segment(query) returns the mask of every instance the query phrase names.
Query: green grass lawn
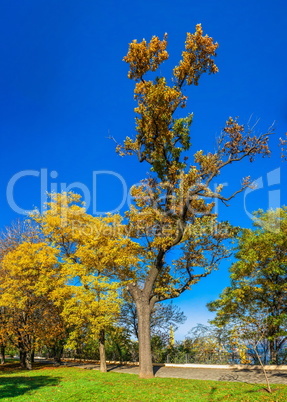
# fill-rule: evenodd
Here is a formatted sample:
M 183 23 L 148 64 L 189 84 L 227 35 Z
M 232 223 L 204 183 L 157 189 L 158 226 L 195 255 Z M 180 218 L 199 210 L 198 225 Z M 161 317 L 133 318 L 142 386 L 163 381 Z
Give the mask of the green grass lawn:
M 287 402 L 287 385 L 272 385 L 276 392 L 269 394 L 263 390 L 264 385 L 254 385 L 236 382 L 228 382 L 159 378 L 145 380 L 139 379 L 136 375 L 116 373 L 101 373 L 96 370 L 87 370 L 76 368 L 61 367 L 57 368 L 39 366 L 34 370 L 29 372 L 7 365 L 4 369 L 0 369 L 0 402 L 9 401 L 45 402 L 58 401 L 76 402 L 81 401 L 186 401 L 198 402 L 229 401 L 260 401 Z

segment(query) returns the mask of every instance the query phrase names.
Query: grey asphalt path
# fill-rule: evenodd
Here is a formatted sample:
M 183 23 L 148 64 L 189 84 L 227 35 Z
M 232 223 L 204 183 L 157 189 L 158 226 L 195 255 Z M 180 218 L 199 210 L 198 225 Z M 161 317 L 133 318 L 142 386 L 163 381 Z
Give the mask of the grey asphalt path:
M 265 384 L 265 378 L 262 371 L 253 369 L 251 370 L 227 369 L 193 368 L 170 367 L 158 366 L 154 366 L 154 372 L 156 377 L 177 378 L 222 381 L 242 382 L 251 383 L 258 383 Z M 287 371 L 267 371 L 270 383 L 275 384 L 287 384 Z M 108 371 L 111 372 L 127 373 L 132 374 L 138 374 L 139 370 L 138 366 L 134 366 L 108 365 Z M 99 369 L 99 365 L 95 364 L 88 364 L 72 363 L 67 363 L 68 366 L 74 366 L 85 369 Z

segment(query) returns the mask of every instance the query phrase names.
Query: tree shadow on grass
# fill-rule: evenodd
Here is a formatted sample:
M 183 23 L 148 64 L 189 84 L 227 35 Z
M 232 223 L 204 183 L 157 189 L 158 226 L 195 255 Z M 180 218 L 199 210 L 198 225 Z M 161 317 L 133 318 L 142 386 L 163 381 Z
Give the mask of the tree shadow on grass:
M 9 398 L 16 397 L 43 387 L 50 386 L 58 386 L 61 380 L 61 377 L 54 377 L 48 376 L 42 375 L 44 376 L 33 376 L 29 377 L 19 376 L 0 376 L 0 400 L 3 398 Z
M 11 361 L 13 362 L 6 362 L 4 365 L 0 365 L 0 375 L 1 373 L 5 374 L 20 373 L 29 371 L 29 370 L 22 368 L 19 362 Z M 61 364 L 45 361 L 38 361 L 34 363 L 33 362 L 33 366 L 32 371 L 41 370 L 46 368 L 49 369 L 55 369 L 62 365 Z

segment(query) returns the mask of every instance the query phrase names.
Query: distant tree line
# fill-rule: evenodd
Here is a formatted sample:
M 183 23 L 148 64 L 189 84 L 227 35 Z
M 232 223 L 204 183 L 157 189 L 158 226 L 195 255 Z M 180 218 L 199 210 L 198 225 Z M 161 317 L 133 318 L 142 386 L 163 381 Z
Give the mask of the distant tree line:
M 16 222 L 2 232 L 0 238 L 0 345 L 1 363 L 5 362 L 5 353 L 18 354 L 22 367 L 31 369 L 35 353 L 60 361 L 62 357 L 101 360 L 105 371 L 105 360 L 138 361 L 139 357 L 137 309 L 126 288 L 110 280 L 107 269 L 111 270 L 136 258 L 131 254 L 132 246 L 118 257 L 116 250 L 123 247 L 110 236 L 98 239 L 96 254 L 92 225 L 96 225 L 98 232 L 103 224 L 106 231 L 112 219 L 92 218 L 79 204 L 79 196 L 72 194 L 53 194 L 48 211 L 43 215 L 35 213 L 30 219 Z M 287 276 L 287 208 L 282 208 L 276 211 L 258 212 L 255 216 L 255 228 L 241 231 L 238 237 L 236 260 L 230 268 L 231 285 L 225 289 L 216 301 L 209 303 L 208 308 L 217 314 L 209 327 L 201 324 L 189 331 L 184 341 L 174 342 L 174 332 L 186 319 L 183 312 L 173 303 L 156 304 L 151 315 L 151 335 L 152 357 L 154 362 L 195 363 L 234 363 L 257 364 L 259 355 L 264 363 L 282 364 L 286 362 L 287 322 L 286 308 L 287 302 L 286 282 Z M 66 220 L 65 225 L 59 225 L 58 209 L 60 205 Z M 89 230 L 83 231 L 83 225 L 88 223 Z

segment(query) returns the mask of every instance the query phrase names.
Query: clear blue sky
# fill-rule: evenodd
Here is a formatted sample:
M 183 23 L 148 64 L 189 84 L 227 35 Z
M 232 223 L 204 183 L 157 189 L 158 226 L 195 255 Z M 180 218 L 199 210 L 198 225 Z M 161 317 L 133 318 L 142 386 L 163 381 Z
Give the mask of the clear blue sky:
M 122 201 L 122 185 L 118 177 L 106 174 L 96 175 L 98 182 L 93 184 L 93 171 L 112 171 L 121 176 L 128 187 L 144 178 L 148 166 L 141 165 L 133 158 L 121 158 L 114 153 L 114 142 L 108 139 L 109 134 L 121 142 L 126 135 L 132 136 L 134 132 L 133 95 L 133 83 L 127 79 L 127 66 L 122 60 L 130 41 L 168 33 L 170 59 L 162 69 L 165 74 L 178 62 L 187 31 L 193 32 L 196 24 L 201 22 L 205 32 L 219 42 L 217 62 L 220 70 L 218 75 L 202 77 L 199 87 L 187 89 L 189 100 L 187 110 L 195 115 L 191 133 L 195 152 L 199 149 L 214 149 L 215 139 L 229 116 L 239 116 L 241 122 L 246 123 L 252 115 L 253 122 L 260 118 L 256 130 L 263 131 L 275 121 L 276 137 L 270 141 L 274 151 L 271 158 L 258 160 L 252 164 L 245 162 L 231 169 L 222 176 L 228 190 L 236 189 L 242 177 L 250 175 L 255 179 L 262 177 L 261 188 L 245 196 L 247 212 L 286 203 L 286 164 L 281 164 L 277 139 L 286 132 L 287 108 L 286 90 L 287 42 L 287 4 L 282 0 L 204 1 L 154 1 L 36 0 L 2 0 L 0 8 L 0 93 L 1 157 L 0 198 L 1 206 L 0 227 L 7 225 L 18 216 L 6 198 L 6 188 L 19 208 L 28 210 L 41 205 L 41 195 L 46 187 L 45 173 L 47 173 L 47 190 L 60 190 L 60 183 L 81 182 L 93 195 L 94 210 L 105 211 L 116 209 Z M 209 315 L 205 307 L 206 302 L 214 299 L 228 282 L 228 264 L 224 263 L 221 269 L 175 301 L 185 311 L 189 320 L 178 334 L 179 338 L 197 322 L 205 322 Z M 240 195 L 229 207 L 219 206 L 220 218 L 248 227 L 252 223 L 244 207 L 244 195 Z M 123 205 L 121 211 L 126 209 L 128 205 Z

